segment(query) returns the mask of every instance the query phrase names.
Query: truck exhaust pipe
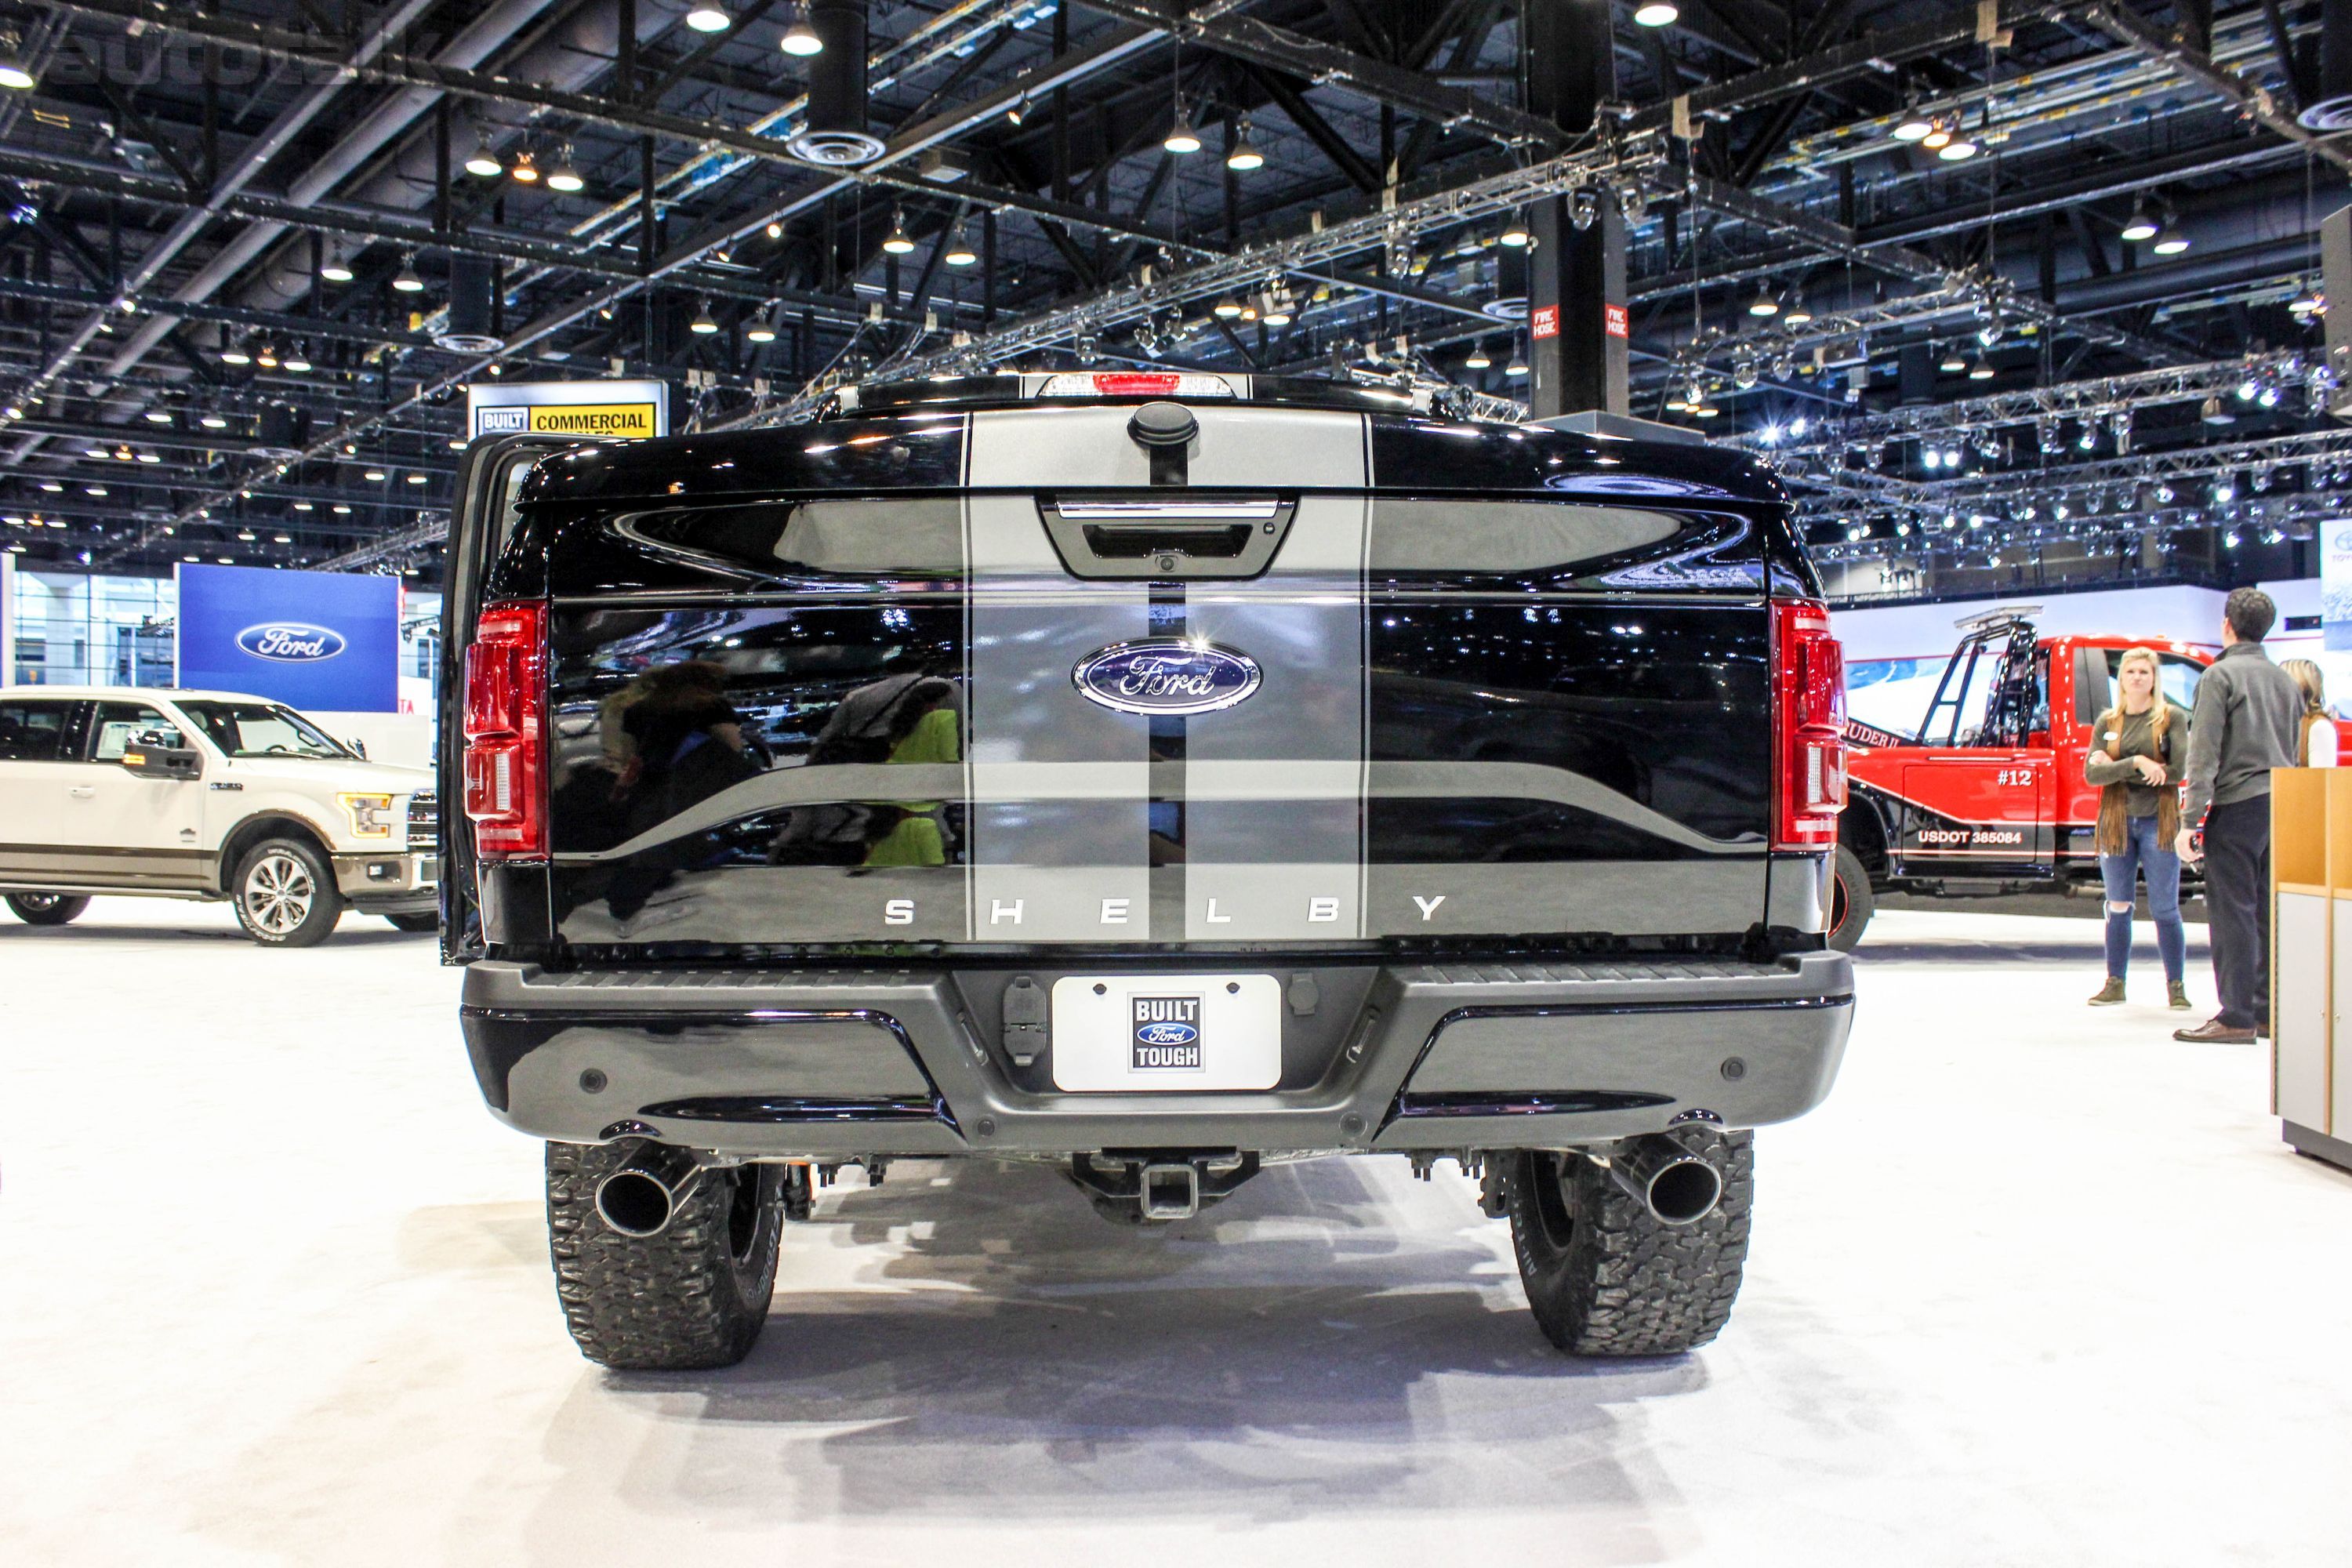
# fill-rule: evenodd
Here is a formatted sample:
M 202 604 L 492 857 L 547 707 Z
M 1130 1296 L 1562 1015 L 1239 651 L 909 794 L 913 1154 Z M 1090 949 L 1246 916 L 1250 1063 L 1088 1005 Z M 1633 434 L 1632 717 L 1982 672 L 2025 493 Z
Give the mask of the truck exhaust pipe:
M 598 1184 L 593 1202 L 604 1225 L 620 1235 L 641 1238 L 657 1236 L 669 1226 L 679 1205 L 699 1180 L 705 1166 L 693 1152 L 661 1143 L 646 1142 Z
M 1723 1184 L 1719 1172 L 1701 1155 L 1665 1134 L 1650 1134 L 1625 1141 L 1611 1150 L 1609 1171 L 1614 1182 L 1628 1194 L 1643 1204 L 1652 1216 L 1664 1226 L 1681 1226 L 1698 1223 L 1714 1211 L 1722 1198 Z

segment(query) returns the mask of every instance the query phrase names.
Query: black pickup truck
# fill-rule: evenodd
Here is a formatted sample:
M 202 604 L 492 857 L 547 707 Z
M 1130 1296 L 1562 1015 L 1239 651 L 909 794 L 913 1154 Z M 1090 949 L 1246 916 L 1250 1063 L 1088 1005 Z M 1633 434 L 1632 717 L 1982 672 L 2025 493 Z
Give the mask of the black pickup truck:
M 880 1183 L 893 1159 L 1053 1163 L 1106 1215 L 1135 1224 L 1190 1217 L 1272 1163 L 1344 1153 L 1455 1161 L 1511 1228 L 1528 1300 L 1545 1333 L 1573 1354 L 1675 1353 L 1712 1339 L 1729 1313 L 1748 1244 L 1754 1127 L 1802 1114 L 1831 1088 L 1853 1012 L 1848 960 L 1824 946 L 1827 868 L 1843 795 L 1841 657 L 1777 484 L 1747 458 L 1712 448 L 1468 421 L 1388 388 L 1197 375 L 1071 373 L 858 388 L 814 423 L 623 444 L 481 443 L 467 454 L 449 555 L 444 703 L 445 957 L 466 965 L 462 1029 L 488 1105 L 546 1147 L 547 1204 L 560 1299 L 582 1351 L 612 1367 L 719 1366 L 748 1353 L 772 1295 L 782 1228 L 845 1164 Z

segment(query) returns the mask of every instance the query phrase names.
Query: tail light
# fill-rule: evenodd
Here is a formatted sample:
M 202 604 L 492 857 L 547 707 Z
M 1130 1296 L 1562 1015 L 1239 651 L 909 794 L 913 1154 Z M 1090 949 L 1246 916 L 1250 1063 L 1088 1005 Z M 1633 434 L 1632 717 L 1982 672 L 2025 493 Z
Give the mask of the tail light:
M 1822 849 L 1835 845 L 1839 815 L 1846 801 L 1844 739 L 1845 700 L 1842 648 L 1832 634 L 1826 605 L 1811 600 L 1776 600 L 1772 602 L 1774 663 L 1773 725 L 1776 776 L 1774 849 Z
M 474 825 L 477 853 L 484 860 L 540 857 L 547 851 L 546 768 L 546 609 L 539 603 L 506 602 L 487 605 L 478 620 L 474 642 L 466 651 L 463 727 L 466 740 L 464 811 Z

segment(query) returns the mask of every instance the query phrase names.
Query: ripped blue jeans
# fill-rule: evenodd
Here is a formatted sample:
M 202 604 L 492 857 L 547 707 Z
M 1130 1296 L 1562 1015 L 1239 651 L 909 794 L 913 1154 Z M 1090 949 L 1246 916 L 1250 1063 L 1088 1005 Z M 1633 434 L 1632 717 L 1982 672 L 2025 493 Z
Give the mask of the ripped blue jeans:
M 2144 874 L 2159 950 L 2168 982 L 2179 983 L 2185 975 L 2185 935 L 2179 911 L 2180 861 L 2172 846 L 2161 842 L 2157 816 L 2126 817 L 2126 836 L 2121 853 L 2099 856 L 2105 903 L 2105 949 L 2107 975 L 2120 980 L 2126 976 L 2130 954 L 2137 880 Z

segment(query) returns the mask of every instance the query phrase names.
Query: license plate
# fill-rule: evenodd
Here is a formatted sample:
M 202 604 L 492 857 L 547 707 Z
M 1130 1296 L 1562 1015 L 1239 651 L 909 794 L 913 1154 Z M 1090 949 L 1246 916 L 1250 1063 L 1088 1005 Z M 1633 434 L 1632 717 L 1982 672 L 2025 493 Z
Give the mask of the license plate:
M 1051 1062 L 1055 1087 L 1069 1092 L 1186 1092 L 1272 1089 L 1281 1077 L 1281 996 L 1279 984 L 1269 974 L 1066 976 L 1056 981 L 1052 991 Z

